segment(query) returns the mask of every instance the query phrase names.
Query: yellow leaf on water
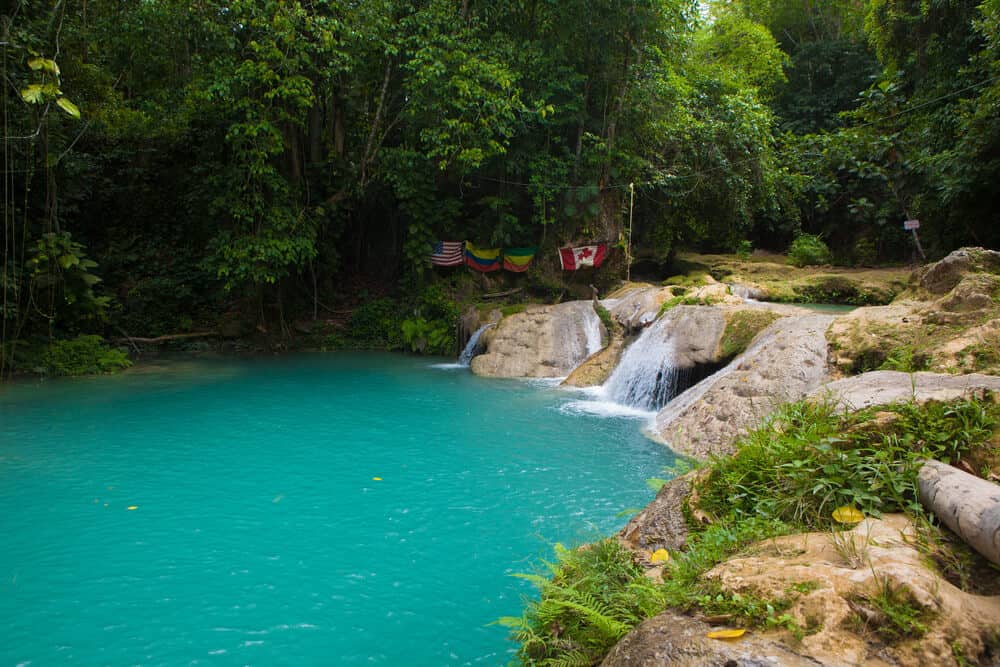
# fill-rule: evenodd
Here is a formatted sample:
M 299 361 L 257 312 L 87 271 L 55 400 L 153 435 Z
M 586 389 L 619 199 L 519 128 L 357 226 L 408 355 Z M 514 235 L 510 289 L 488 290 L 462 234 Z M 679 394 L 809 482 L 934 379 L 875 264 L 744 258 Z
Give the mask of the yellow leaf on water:
M 652 564 L 656 564 L 663 563 L 667 562 L 670 558 L 669 552 L 665 549 L 661 548 L 651 553 L 649 559 Z
M 714 639 L 736 639 L 741 637 L 745 634 L 746 630 L 742 628 L 735 629 L 719 630 L 707 633 L 706 637 Z
M 840 523 L 857 523 L 861 521 L 865 518 L 863 512 L 852 506 L 844 506 L 836 508 L 831 514 L 834 520 Z
M 127 509 L 129 511 L 133 511 L 138 509 L 138 506 L 134 505 L 130 506 L 128 506 Z
M 382 478 L 380 477 L 373 477 L 372 480 L 375 481 L 382 481 Z

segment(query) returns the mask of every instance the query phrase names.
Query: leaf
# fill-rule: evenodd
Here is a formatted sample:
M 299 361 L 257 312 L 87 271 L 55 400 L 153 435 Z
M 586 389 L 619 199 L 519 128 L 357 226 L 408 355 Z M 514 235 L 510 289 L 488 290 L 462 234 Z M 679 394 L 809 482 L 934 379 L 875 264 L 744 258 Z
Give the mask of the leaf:
M 831 513 L 834 520 L 840 523 L 857 523 L 861 521 L 865 518 L 863 512 L 852 506 L 843 506 L 837 508 Z
M 44 100 L 44 96 L 41 84 L 32 84 L 21 91 L 21 97 L 25 102 L 33 104 L 41 104 Z
M 35 57 L 30 59 L 29 59 L 27 63 L 30 69 L 37 71 L 43 69 L 57 76 L 61 73 L 58 66 L 53 60 L 39 57 Z
M 74 118 L 79 119 L 81 115 L 79 108 L 73 103 L 65 97 L 61 97 L 56 100 L 56 104 L 66 113 Z
M 743 636 L 747 631 L 743 628 L 738 628 L 736 629 L 731 629 L 712 631 L 706 634 L 707 638 L 728 640 L 733 639 L 737 639 Z
M 653 564 L 666 563 L 670 558 L 669 552 L 664 548 L 660 548 L 650 554 L 649 560 Z

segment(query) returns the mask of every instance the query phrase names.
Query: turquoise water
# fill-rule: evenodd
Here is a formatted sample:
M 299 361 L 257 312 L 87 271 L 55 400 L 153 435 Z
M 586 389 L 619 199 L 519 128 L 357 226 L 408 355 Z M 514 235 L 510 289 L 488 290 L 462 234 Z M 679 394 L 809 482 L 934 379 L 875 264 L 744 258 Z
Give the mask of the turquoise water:
M 612 531 L 626 520 L 615 515 L 653 497 L 643 481 L 673 461 L 667 450 L 641 437 L 639 420 L 578 415 L 566 407 L 575 397 L 566 391 L 527 383 L 476 378 L 463 369 L 433 367 L 425 360 L 387 355 L 296 355 L 276 360 L 187 362 L 131 371 L 121 376 L 0 387 L 0 664 L 376 664 L 389 665 L 506 664 L 513 649 L 504 629 L 486 624 L 500 616 L 520 613 L 522 597 L 533 591 L 510 573 L 533 570 L 555 541 L 581 542 Z
M 794 305 L 820 313 L 839 314 L 847 313 L 857 309 L 858 306 L 846 304 L 834 304 L 812 303 L 795 303 Z

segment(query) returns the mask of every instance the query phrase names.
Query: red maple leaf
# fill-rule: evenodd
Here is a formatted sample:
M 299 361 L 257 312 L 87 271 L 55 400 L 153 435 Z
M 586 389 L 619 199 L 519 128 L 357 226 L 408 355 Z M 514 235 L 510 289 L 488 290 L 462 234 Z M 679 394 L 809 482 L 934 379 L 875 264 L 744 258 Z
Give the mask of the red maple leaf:
M 585 247 L 578 253 L 580 258 L 589 258 L 593 253 L 590 247 Z

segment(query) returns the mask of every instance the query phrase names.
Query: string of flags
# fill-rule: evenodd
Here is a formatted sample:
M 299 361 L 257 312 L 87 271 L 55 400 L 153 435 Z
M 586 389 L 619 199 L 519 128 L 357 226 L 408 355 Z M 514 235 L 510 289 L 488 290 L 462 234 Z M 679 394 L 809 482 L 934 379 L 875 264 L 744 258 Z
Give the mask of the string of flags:
M 505 248 L 481 248 L 467 241 L 439 241 L 432 244 L 429 260 L 433 266 L 452 266 L 465 265 L 474 270 L 482 272 L 492 272 L 502 269 L 518 273 L 525 272 L 529 267 L 537 251 L 537 247 Z M 607 254 L 609 244 L 602 243 L 577 247 L 559 248 L 561 268 L 568 271 L 601 266 Z

